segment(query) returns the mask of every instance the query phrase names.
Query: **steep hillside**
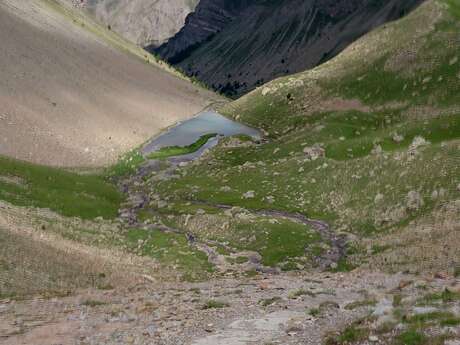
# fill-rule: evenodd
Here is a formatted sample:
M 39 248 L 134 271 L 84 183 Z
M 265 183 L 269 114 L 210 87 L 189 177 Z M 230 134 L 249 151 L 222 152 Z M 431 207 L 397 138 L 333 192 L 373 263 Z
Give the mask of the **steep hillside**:
M 157 49 L 148 48 L 197 78 L 229 95 L 239 95 L 275 78 L 311 68 L 335 56 L 351 43 L 362 35 L 385 22 L 396 19 L 407 13 L 423 1 L 421 0 L 403 1 L 399 0 L 383 1 L 358 0 L 324 1 L 303 0 L 287 1 L 257 1 L 253 0 L 233 1 L 221 0 L 217 1 L 203 0 L 199 4 L 195 12 L 189 16 L 183 29 L 165 44 Z
M 186 16 L 194 10 L 200 0 L 158 0 L 154 1 L 144 0 L 83 0 L 85 1 L 66 0 L 75 2 L 77 5 L 86 9 L 100 21 L 108 26 L 127 39 L 141 46 L 145 46 L 149 45 L 158 46 L 162 44 L 177 33 L 183 27 Z
M 75 11 L 66 9 L 53 0 L 37 0 L 22 2 L 8 0 L 0 2 L 0 39 L 2 46 L 0 57 L 0 154 L 39 163 L 66 166 L 90 166 L 107 164 L 115 161 L 120 154 L 140 144 L 163 128 L 199 111 L 213 100 L 213 94 L 193 85 L 165 64 L 157 63 L 153 57 Z
M 340 241 L 324 234 L 324 228 L 318 227 L 325 245 L 318 247 L 318 237 L 308 237 L 299 227 L 300 215 L 327 222 L 338 236 L 347 237 L 349 260 L 362 265 L 367 262 L 373 267 L 395 270 L 454 270 L 459 261 L 458 225 L 460 186 L 460 116 L 459 5 L 453 1 L 431 0 L 422 5 L 407 17 L 378 29 L 359 40 L 334 59 L 312 70 L 274 81 L 221 109 L 224 114 L 264 130 L 270 142 L 258 144 L 246 140 L 225 142 L 198 162 L 176 172 L 181 178 L 168 181 L 156 180 L 153 195 L 162 207 L 160 214 L 170 223 L 205 240 L 219 240 L 235 250 L 254 250 L 260 253 L 265 264 L 285 269 L 313 265 L 312 256 L 340 251 Z M 348 267 L 343 261 L 332 267 L 343 269 Z M 268 221 L 277 214 L 280 218 L 275 222 Z M 148 187 L 154 182 L 145 181 Z
M 223 30 L 230 24 L 241 16 L 248 10 L 254 1 L 249 0 L 227 1 L 229 0 L 207 1 L 206 0 L 199 3 L 194 13 L 187 17 L 184 27 L 173 37 L 166 43 L 160 47 L 150 46 L 145 47 L 147 50 L 156 52 L 169 61 L 176 64 L 189 57 L 189 55 L 201 45 L 212 39 L 215 35 Z
M 384 25 L 358 40 L 333 59 L 316 68 L 270 82 L 238 100 L 221 106 L 222 114 L 262 129 L 265 135 L 258 139 L 242 135 L 223 138 L 210 133 L 189 146 L 162 147 L 151 160 L 136 149 L 113 167 L 92 173 L 36 165 L 0 156 L 0 337 L 2 345 L 97 344 L 226 345 L 230 344 L 337 345 L 458 345 L 460 340 L 460 33 L 460 3 L 456 0 L 428 0 L 403 19 Z M 99 136 L 89 126 L 82 128 L 75 113 L 91 98 L 77 86 L 96 83 L 90 90 L 109 118 L 100 132 L 109 134 L 116 122 L 127 136 L 131 126 L 147 126 L 154 123 L 132 115 L 141 100 L 135 92 L 147 87 L 148 97 L 171 102 L 171 109 L 185 102 L 190 111 L 204 96 L 183 90 L 183 82 L 165 73 L 160 79 L 156 70 L 112 49 L 86 31 L 65 24 L 39 2 L 3 1 L 0 6 L 0 36 L 7 49 L 0 52 L 2 59 L 14 51 L 5 30 L 14 38 L 22 28 L 29 33 L 34 24 L 33 39 L 23 41 L 29 50 L 19 50 L 0 70 L 8 82 L 0 81 L 2 96 L 14 88 L 29 70 L 15 65 L 31 59 L 50 74 L 34 74 L 40 81 L 19 90 L 14 100 L 22 104 L 38 95 L 61 97 L 50 106 L 58 109 L 65 98 L 74 100 L 59 117 L 49 117 L 45 106 L 33 117 L 62 125 L 61 135 L 71 135 L 66 120 L 89 141 Z M 54 56 L 63 43 L 55 31 L 63 32 L 70 45 L 65 66 Z M 119 48 L 127 46 L 110 34 L 72 16 L 77 23 L 101 34 Z M 0 140 L 14 131 L 16 122 L 7 117 L 7 131 L 0 119 Z M 98 69 L 86 70 L 87 62 L 74 57 L 84 53 Z M 193 161 L 187 154 L 211 137 Z M 82 121 L 100 124 L 100 120 L 82 111 Z M 68 85 L 61 80 L 63 67 L 75 72 L 65 75 L 72 79 Z M 27 139 L 17 132 L 10 137 L 20 145 Z M 54 67 L 40 56 L 43 44 Z M 110 79 L 103 72 L 112 66 L 116 69 Z M 57 153 L 42 145 L 42 150 L 51 156 Z M 119 112 L 127 101 L 131 112 Z M 14 119 L 29 119 L 24 111 Z M 49 41 L 42 39 L 45 33 L 52 35 Z M 103 79 L 99 83 L 89 72 Z M 150 86 L 152 79 L 162 84 Z

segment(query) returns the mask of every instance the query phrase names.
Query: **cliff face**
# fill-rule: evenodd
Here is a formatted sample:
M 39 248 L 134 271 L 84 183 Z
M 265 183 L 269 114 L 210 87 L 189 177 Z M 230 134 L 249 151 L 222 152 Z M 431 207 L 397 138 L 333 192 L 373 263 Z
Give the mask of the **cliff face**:
M 335 56 L 356 39 L 378 26 L 399 18 L 420 4 L 424 0 L 318 0 L 201 0 L 194 13 L 189 15 L 183 28 L 170 40 L 158 48 L 147 47 L 181 68 L 189 75 L 194 76 L 216 89 L 233 96 L 242 94 L 274 78 L 311 68 Z
M 194 9 L 200 0 L 89 0 L 71 0 L 76 4 L 85 8 L 99 20 L 129 40 L 142 46 L 156 46 L 160 45 L 173 36 L 183 27 L 186 18 Z

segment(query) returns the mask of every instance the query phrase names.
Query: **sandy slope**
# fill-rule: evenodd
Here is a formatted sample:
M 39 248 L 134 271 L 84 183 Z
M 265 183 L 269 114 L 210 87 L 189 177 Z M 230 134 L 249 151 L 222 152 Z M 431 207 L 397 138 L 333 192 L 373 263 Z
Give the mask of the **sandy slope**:
M 92 166 L 106 164 L 114 161 L 120 153 L 140 144 L 163 128 L 181 119 L 198 112 L 216 97 L 212 94 L 197 88 L 189 83 L 110 46 L 97 36 L 76 25 L 67 17 L 55 11 L 41 0 L 20 1 L 6 0 L 0 3 L 0 153 L 28 161 L 61 166 Z

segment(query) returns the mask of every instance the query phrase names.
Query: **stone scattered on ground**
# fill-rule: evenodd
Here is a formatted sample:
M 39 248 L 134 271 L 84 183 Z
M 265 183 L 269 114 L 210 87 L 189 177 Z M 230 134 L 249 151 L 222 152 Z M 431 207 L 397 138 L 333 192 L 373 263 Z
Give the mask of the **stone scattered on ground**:
M 0 301 L 0 336 L 4 345 L 23 344 L 147 344 L 170 345 L 210 345 L 281 344 L 297 344 L 316 345 L 321 344 L 327 334 L 345 327 L 354 321 L 372 312 L 378 323 L 388 321 L 394 311 L 394 291 L 401 291 L 413 301 L 433 291 L 443 291 L 444 287 L 456 283 L 451 276 L 447 280 L 427 279 L 424 283 L 424 290 L 417 288 L 416 284 L 405 284 L 401 290 L 401 281 L 414 281 L 414 277 L 401 274 L 388 275 L 363 271 L 355 271 L 350 273 L 283 273 L 274 275 L 264 274 L 253 278 L 221 279 L 198 283 L 170 283 L 160 277 L 156 277 L 151 281 L 145 280 L 112 290 L 84 290 L 68 297 L 47 299 L 37 298 L 17 301 L 7 300 Z M 377 296 L 375 305 L 359 304 L 367 296 Z M 372 333 L 367 340 L 371 343 L 378 343 L 379 338 Z M 425 313 L 413 303 L 412 313 Z M 459 340 L 451 339 L 451 345 L 456 345 Z M 355 304 L 356 308 L 345 308 L 351 303 Z

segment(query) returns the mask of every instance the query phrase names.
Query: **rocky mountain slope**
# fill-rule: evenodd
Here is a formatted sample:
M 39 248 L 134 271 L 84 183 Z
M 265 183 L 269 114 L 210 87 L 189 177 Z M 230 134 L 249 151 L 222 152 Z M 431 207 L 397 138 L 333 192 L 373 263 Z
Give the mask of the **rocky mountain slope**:
M 303 0 L 288 1 L 222 0 L 202 0 L 195 11 L 189 16 L 183 29 L 160 48 L 146 47 L 149 51 L 154 51 L 167 60 L 183 69 L 187 74 L 196 77 L 212 87 L 229 95 L 240 95 L 252 89 L 256 86 L 278 77 L 311 68 L 335 56 L 357 38 L 376 27 L 407 13 L 423 1 L 421 0 L 404 1 L 400 0 L 382 1 L 358 0 L 325 1 Z
M 54 165 L 79 166 L 103 165 L 115 161 L 120 154 L 142 143 L 161 129 L 183 118 L 199 111 L 215 96 L 195 86 L 164 64 L 158 64 L 153 57 L 74 10 L 69 10 L 52 0 L 18 2 L 9 0 L 0 2 L 0 38 L 3 47 L 0 54 L 0 153 L 29 161 Z
M 459 172 L 460 107 L 458 93 L 460 83 L 459 6 L 454 0 L 430 0 L 400 20 L 383 26 L 360 39 L 335 58 L 314 69 L 276 80 L 223 107 L 220 111 L 228 116 L 264 131 L 268 142 L 256 143 L 247 138 L 225 141 L 198 161 L 176 170 L 173 179 L 157 174 L 141 182 L 153 202 L 145 210 L 152 210 L 152 222 L 160 220 L 194 236 L 209 241 L 220 239 L 230 251 L 257 251 L 263 264 L 279 269 L 314 266 L 322 263 L 320 253 L 335 253 L 340 242 L 324 234 L 322 223 L 305 221 L 300 215 L 326 222 L 339 238 L 343 235 L 349 242 L 349 254 L 354 253 L 359 264 L 368 261 L 377 266 L 394 265 L 393 270 L 419 270 L 442 269 L 454 271 L 460 257 L 457 242 L 460 187 Z M 422 232 L 438 231 L 439 242 L 430 236 L 415 235 Z M 370 253 L 376 253 L 366 260 L 357 259 Z M 333 268 L 345 264 L 335 261 Z
M 97 0 L 65 0 L 71 1 L 79 7 L 84 8 L 102 23 L 109 27 L 127 39 L 136 44 L 142 46 L 159 46 L 172 37 L 183 27 L 186 16 L 194 10 L 199 0 Z
M 460 341 L 460 158 L 460 4 L 455 0 L 428 0 L 408 15 L 366 34 L 333 59 L 313 69 L 274 80 L 231 103 L 220 106 L 220 113 L 263 130 L 264 138 L 257 140 L 242 135 L 223 139 L 193 162 L 176 158 L 144 161 L 137 150 L 110 169 L 93 173 L 40 166 L 0 156 L 0 338 L 3 344 L 80 344 L 237 345 L 260 344 L 313 345 L 458 345 Z

